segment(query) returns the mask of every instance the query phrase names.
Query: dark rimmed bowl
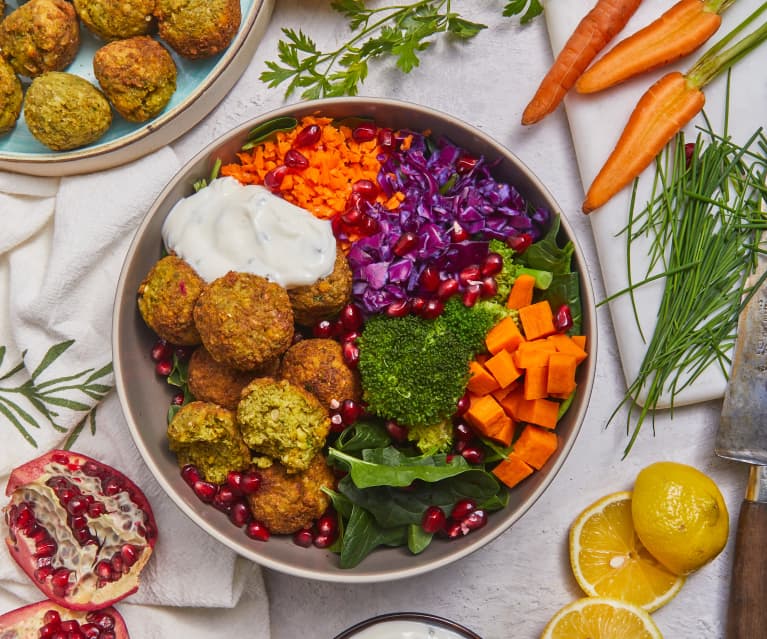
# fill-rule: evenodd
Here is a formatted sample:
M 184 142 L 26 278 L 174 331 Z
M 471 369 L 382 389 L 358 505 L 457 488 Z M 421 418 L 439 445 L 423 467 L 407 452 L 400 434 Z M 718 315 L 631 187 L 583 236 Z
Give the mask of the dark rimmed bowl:
M 453 621 L 437 616 L 425 613 L 407 612 L 383 614 L 358 623 L 339 634 L 333 639 L 409 639 L 482 639 L 479 635 Z M 420 631 L 420 635 L 413 634 Z
M 571 449 L 585 416 L 594 378 L 597 335 L 594 297 L 583 254 L 568 222 L 549 191 L 513 153 L 473 126 L 437 110 L 402 101 L 372 98 L 335 98 L 286 106 L 246 122 L 205 147 L 176 174 L 151 207 L 137 231 L 128 252 L 118 284 L 113 319 L 113 358 L 117 391 L 132 436 L 149 469 L 172 500 L 198 525 L 237 553 L 264 566 L 296 576 L 336 582 L 371 582 L 392 580 L 421 574 L 454 562 L 492 541 L 518 520 L 548 488 Z M 181 477 L 174 455 L 169 451 L 166 438 L 166 410 L 174 390 L 154 375 L 150 350 L 155 338 L 142 320 L 136 307 L 136 292 L 142 280 L 162 254 L 161 225 L 175 201 L 192 193 L 194 181 L 208 176 L 217 158 L 232 162 L 251 129 L 276 117 L 291 116 L 299 119 L 307 115 L 322 115 L 340 119 L 355 116 L 373 118 L 381 126 L 430 130 L 435 137 L 443 135 L 472 153 L 498 159 L 493 176 L 511 182 L 532 205 L 547 207 L 561 217 L 561 239 L 571 239 L 575 246 L 573 268 L 579 273 L 583 308 L 583 328 L 591 355 L 578 369 L 579 392 L 557 427 L 561 445 L 545 466 L 511 490 L 508 507 L 491 515 L 485 527 L 455 541 L 435 540 L 425 552 L 415 556 L 405 549 L 378 549 L 353 569 L 341 569 L 333 552 L 297 547 L 289 537 L 270 539 L 267 543 L 251 540 L 229 522 L 227 516 L 199 501 Z

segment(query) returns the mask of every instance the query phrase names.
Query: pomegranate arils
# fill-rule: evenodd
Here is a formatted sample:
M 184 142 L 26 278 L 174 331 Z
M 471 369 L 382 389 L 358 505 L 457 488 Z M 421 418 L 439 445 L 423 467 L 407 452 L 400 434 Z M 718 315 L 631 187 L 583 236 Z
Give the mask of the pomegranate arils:
M 347 399 L 341 404 L 340 413 L 343 423 L 347 425 L 350 425 L 354 423 L 360 418 L 364 411 L 362 405 L 354 400 Z
M 410 307 L 408 300 L 402 300 L 391 303 L 386 309 L 386 314 L 391 317 L 403 317 L 409 313 Z
M 429 265 L 424 268 L 419 277 L 419 285 L 425 290 L 429 292 L 433 292 L 437 290 L 440 285 L 440 276 L 439 271 L 434 265 Z
M 451 518 L 458 520 L 461 520 L 471 513 L 476 510 L 477 505 L 475 501 L 467 498 L 458 501 L 454 506 L 450 514 Z
M 70 459 L 67 453 L 61 452 L 54 452 L 51 456 L 51 460 L 57 463 L 66 465 L 69 464 Z
M 459 442 L 467 443 L 474 439 L 474 434 L 470 426 L 465 422 L 466 421 L 461 420 L 454 424 L 454 435 L 455 439 Z
M 390 420 L 385 423 L 385 428 L 390 437 L 395 441 L 399 443 L 403 443 L 407 441 L 408 431 L 407 427 L 400 425 L 395 420 Z
M 264 184 L 271 192 L 278 192 L 283 181 L 289 171 L 288 167 L 284 165 L 279 165 L 265 174 L 264 179 Z
M 346 341 L 342 346 L 342 355 L 345 362 L 350 368 L 356 368 L 359 362 L 360 350 L 358 346 L 355 343 Z
M 319 534 L 314 537 L 313 543 L 315 547 L 320 548 L 326 548 L 330 546 L 335 540 L 335 535 Z
M 256 521 L 250 521 L 245 528 L 245 534 L 250 538 L 261 541 L 266 541 L 269 539 L 270 535 L 269 531 L 263 523 Z
M 328 320 L 322 320 L 314 325 L 312 332 L 314 337 L 319 338 L 331 338 L 333 335 L 333 323 Z
M 69 500 L 66 506 L 67 511 L 70 515 L 74 516 L 78 516 L 83 514 L 87 512 L 88 508 L 88 501 L 80 496 L 76 495 Z
M 319 535 L 324 535 L 333 536 L 337 533 L 338 527 L 338 522 L 336 516 L 332 514 L 326 514 L 319 518 L 316 523 L 316 528 Z
M 233 503 L 229 515 L 231 522 L 238 527 L 244 527 L 251 519 L 251 512 L 247 505 L 241 501 Z
M 506 244 L 516 252 L 521 253 L 525 251 L 532 243 L 533 239 L 531 234 L 527 233 L 523 233 L 521 234 L 507 237 Z
M 466 446 L 461 452 L 461 453 L 465 460 L 471 464 L 481 464 L 484 460 L 484 452 L 480 448 L 473 446 Z
M 378 186 L 373 181 L 366 179 L 359 179 L 352 186 L 352 192 L 359 194 L 360 197 L 365 200 L 371 202 L 375 200 L 379 191 Z
M 448 278 L 448 279 L 441 281 L 436 292 L 437 297 L 441 300 L 446 300 L 458 292 L 459 288 L 459 282 L 454 278 Z
M 377 135 L 377 139 L 378 143 L 383 149 L 388 151 L 393 149 L 395 145 L 394 137 L 394 133 L 392 129 L 388 128 L 380 128 Z
M 480 280 L 481 273 L 479 265 L 470 265 L 461 270 L 458 275 L 458 280 L 461 285 L 468 286 L 475 284 Z
M 421 312 L 421 316 L 426 319 L 434 319 L 440 315 L 441 315 L 444 310 L 444 304 L 440 300 L 436 299 L 430 299 L 425 303 L 424 307 Z
M 193 465 L 189 464 L 184 466 L 181 471 L 181 475 L 185 482 L 191 486 L 201 479 L 201 475 L 198 469 Z
M 482 263 L 481 272 L 482 276 L 486 277 L 498 274 L 502 270 L 503 264 L 503 259 L 501 255 L 491 251 L 486 257 L 483 264 Z
M 554 319 L 554 326 L 558 332 L 566 332 L 574 325 L 570 308 L 567 304 L 563 304 L 556 311 Z
M 284 162 L 286 166 L 292 169 L 303 170 L 309 166 L 309 160 L 299 151 L 295 149 L 289 149 L 284 156 Z
M 120 550 L 122 560 L 127 567 L 131 567 L 138 559 L 140 551 L 134 546 L 130 544 L 125 544 Z
M 476 530 L 484 526 L 487 522 L 487 513 L 483 510 L 478 509 L 473 511 L 461 520 L 461 525 L 465 527 L 469 530 Z
M 355 128 L 352 132 L 352 138 L 358 143 L 370 141 L 376 139 L 378 131 L 378 129 L 376 125 L 372 123 L 363 123 Z
M 482 280 L 481 285 L 481 297 L 493 297 L 497 294 L 498 290 L 497 282 L 494 277 L 488 276 Z
M 111 615 L 103 611 L 90 612 L 86 617 L 87 621 L 94 624 L 103 630 L 113 630 L 115 627 L 115 618 Z
M 456 406 L 456 411 L 458 415 L 463 415 L 468 409 L 470 405 L 471 401 L 470 395 L 467 390 L 459 399 Z
M 44 624 L 54 624 L 58 625 L 61 621 L 60 613 L 56 610 L 49 610 L 43 615 L 43 620 Z
M 457 221 L 453 223 L 451 231 L 451 240 L 455 243 L 459 243 L 465 241 L 469 238 L 468 232 Z
M 305 127 L 297 134 L 293 142 L 293 148 L 302 148 L 314 145 L 321 140 L 321 128 L 317 125 L 312 124 Z
M 397 239 L 392 249 L 395 255 L 402 257 L 419 246 L 418 245 L 418 237 L 415 233 L 409 232 L 405 232 Z
M 446 522 L 446 517 L 444 512 L 439 506 L 430 506 L 425 512 L 422 519 L 422 527 L 425 532 L 433 534 L 443 529 Z
M 201 479 L 194 483 L 193 489 L 198 498 L 205 503 L 212 503 L 218 489 L 216 485 Z
M 240 488 L 244 494 L 249 495 L 257 492 L 260 487 L 261 481 L 261 476 L 254 470 L 250 470 L 242 474 L 242 479 L 240 484 Z
M 340 318 L 342 327 L 347 331 L 357 331 L 363 326 L 363 317 L 362 312 L 359 307 L 353 304 L 347 304 L 341 309 Z
M 165 359 L 156 363 L 155 368 L 156 374 L 163 377 L 167 377 L 172 372 L 173 366 L 171 359 Z
M 293 536 L 293 542 L 297 545 L 306 548 L 310 547 L 313 544 L 314 536 L 310 529 L 302 529 L 295 532 Z
M 472 307 L 476 304 L 479 299 L 481 292 L 481 286 L 478 284 L 470 284 L 464 292 L 462 296 L 462 303 L 467 307 Z
M 462 155 L 456 163 L 456 169 L 459 174 L 464 174 L 469 172 L 476 167 L 478 162 L 478 158 L 473 156 L 467 155 Z

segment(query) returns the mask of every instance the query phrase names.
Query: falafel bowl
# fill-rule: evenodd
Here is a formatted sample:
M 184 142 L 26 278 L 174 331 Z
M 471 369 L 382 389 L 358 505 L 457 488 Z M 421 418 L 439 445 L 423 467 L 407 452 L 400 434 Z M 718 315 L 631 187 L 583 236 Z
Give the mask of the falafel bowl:
M 118 393 L 131 433 L 146 463 L 173 501 L 204 530 L 243 556 L 289 574 L 329 581 L 365 582 L 403 578 L 447 565 L 498 537 L 533 505 L 563 464 L 584 419 L 595 372 L 596 327 L 593 294 L 580 249 L 564 216 L 547 190 L 512 153 L 466 123 L 426 107 L 388 99 L 335 98 L 288 106 L 247 122 L 204 149 L 179 172 L 154 203 L 132 241 L 118 285 L 113 322 L 113 355 Z

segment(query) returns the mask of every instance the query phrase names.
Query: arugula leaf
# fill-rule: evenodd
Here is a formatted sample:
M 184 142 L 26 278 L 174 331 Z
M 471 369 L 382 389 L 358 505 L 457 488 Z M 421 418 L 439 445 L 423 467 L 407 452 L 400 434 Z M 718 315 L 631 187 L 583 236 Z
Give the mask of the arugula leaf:
M 516 15 L 523 14 L 520 20 L 521 24 L 526 24 L 530 22 L 535 18 L 543 13 L 544 8 L 539 0 L 511 0 L 504 6 L 503 15 L 508 17 Z

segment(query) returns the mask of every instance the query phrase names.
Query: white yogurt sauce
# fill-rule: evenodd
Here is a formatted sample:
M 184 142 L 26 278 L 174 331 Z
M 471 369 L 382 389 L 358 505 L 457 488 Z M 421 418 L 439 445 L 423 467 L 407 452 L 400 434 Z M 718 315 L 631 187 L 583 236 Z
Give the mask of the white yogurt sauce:
M 203 280 L 210 282 L 230 271 L 248 272 L 262 276 L 287 288 L 309 285 L 332 272 L 336 256 L 336 242 L 329 221 L 316 218 L 311 213 L 280 198 L 261 185 L 241 185 L 234 177 L 214 179 L 206 188 L 175 203 L 163 224 L 162 235 L 165 246 L 191 265 Z
M 465 639 L 465 635 L 455 633 L 451 630 L 437 627 L 427 622 L 408 620 L 389 620 L 361 630 L 353 635 L 353 639 Z

